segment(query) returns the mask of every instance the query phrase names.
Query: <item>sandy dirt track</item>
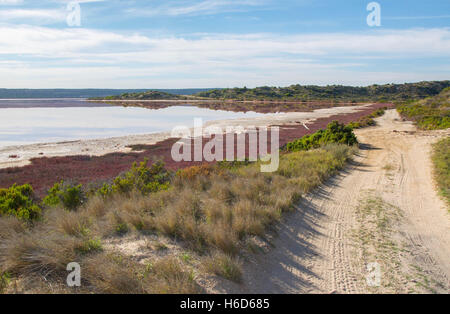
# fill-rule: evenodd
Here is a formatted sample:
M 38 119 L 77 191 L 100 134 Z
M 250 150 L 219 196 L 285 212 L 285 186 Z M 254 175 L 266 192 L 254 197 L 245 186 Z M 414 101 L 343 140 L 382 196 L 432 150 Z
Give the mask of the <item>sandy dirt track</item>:
M 277 234 L 272 241 L 273 246 L 266 253 L 254 255 L 245 264 L 244 285 L 218 285 L 209 292 L 278 293 L 448 293 L 450 285 L 450 217 L 445 204 L 437 195 L 432 178 L 432 166 L 430 160 L 431 144 L 443 136 L 449 136 L 448 131 L 420 132 L 409 122 L 402 122 L 396 110 L 389 110 L 383 117 L 378 118 L 378 126 L 356 131 L 362 148 L 351 165 L 340 175 L 334 178 L 313 194 L 303 200 L 294 214 L 289 215 L 278 229 Z M 368 287 L 366 279 L 366 265 L 371 262 L 381 263 L 382 287 Z M 373 207 L 381 210 L 372 213 Z

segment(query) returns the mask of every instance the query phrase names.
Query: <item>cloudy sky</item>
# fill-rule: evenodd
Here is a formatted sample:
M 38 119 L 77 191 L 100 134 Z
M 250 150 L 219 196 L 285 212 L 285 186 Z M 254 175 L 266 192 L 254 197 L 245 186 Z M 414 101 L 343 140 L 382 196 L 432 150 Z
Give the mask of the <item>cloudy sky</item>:
M 0 0 L 0 88 L 173 88 L 254 86 L 269 85 L 285 86 L 296 83 L 325 85 L 332 84 L 365 85 L 375 83 L 396 83 L 450 79 L 450 0 L 380 0 L 381 22 L 380 27 L 370 27 L 367 22 L 369 0 L 134 0 L 92 0 L 76 1 L 80 8 L 80 26 L 76 26 L 76 5 L 66 0 Z

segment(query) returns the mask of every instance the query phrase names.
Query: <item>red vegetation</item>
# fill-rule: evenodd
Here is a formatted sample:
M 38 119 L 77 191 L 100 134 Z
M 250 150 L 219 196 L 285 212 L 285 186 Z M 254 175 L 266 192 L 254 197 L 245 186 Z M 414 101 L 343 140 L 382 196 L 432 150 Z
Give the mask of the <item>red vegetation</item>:
M 33 159 L 29 166 L 0 169 L 0 187 L 6 188 L 16 183 L 21 185 L 27 183 L 31 184 L 38 196 L 43 196 L 54 183 L 63 180 L 85 184 L 90 183 L 98 183 L 110 180 L 130 168 L 132 163 L 142 161 L 147 157 L 151 160 L 156 158 L 164 161 L 167 168 L 174 170 L 203 164 L 200 162 L 174 162 L 171 157 L 171 150 L 174 143 L 178 141 L 177 139 L 168 139 L 153 145 L 144 146 L 143 152 L 119 153 L 114 153 L 101 156 L 77 156 L 55 157 L 49 158 L 45 157 Z M 381 107 L 393 107 L 389 104 L 374 104 L 366 109 L 350 114 L 342 114 L 316 120 L 313 124 L 308 124 L 309 131 L 301 123 L 297 126 L 280 126 L 280 147 L 293 140 L 326 127 L 328 123 L 334 120 L 344 123 L 355 121 Z M 203 145 L 210 140 L 204 139 Z M 246 140 L 248 148 L 248 137 Z M 270 140 L 270 133 L 267 138 Z

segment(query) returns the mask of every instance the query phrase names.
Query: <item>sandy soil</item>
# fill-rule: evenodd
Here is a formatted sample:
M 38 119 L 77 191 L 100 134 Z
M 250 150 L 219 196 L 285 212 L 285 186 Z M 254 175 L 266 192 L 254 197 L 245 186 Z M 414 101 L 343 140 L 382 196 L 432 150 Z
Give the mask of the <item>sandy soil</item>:
M 449 131 L 420 132 L 409 122 L 402 122 L 396 111 L 390 109 L 386 115 L 378 119 L 378 126 L 357 131 L 361 144 L 361 152 L 347 171 L 330 181 L 319 190 L 302 201 L 296 213 L 286 217 L 266 253 L 250 256 L 244 267 L 244 284 L 238 285 L 221 282 L 211 283 L 207 291 L 219 293 L 381 293 L 448 293 L 450 289 L 450 216 L 443 201 L 439 198 L 434 187 L 430 157 L 431 144 L 443 136 L 449 136 Z M 366 280 L 368 263 L 376 262 L 381 265 L 381 287 L 369 287 Z
M 55 143 L 49 143 L 18 146 L 0 147 L 0 168 L 19 167 L 30 164 L 30 159 L 44 157 L 52 157 L 78 155 L 93 156 L 100 156 L 116 152 L 131 152 L 129 145 L 144 144 L 151 145 L 164 140 L 170 138 L 170 132 L 157 133 L 144 135 L 134 135 L 105 139 L 83 140 Z M 241 126 L 246 127 L 253 126 L 257 127 L 275 125 L 285 125 L 294 124 L 298 121 L 309 123 L 320 118 L 324 118 L 335 115 L 352 113 L 367 108 L 371 104 L 365 105 L 348 107 L 336 107 L 324 109 L 318 109 L 311 112 L 298 112 L 278 114 L 269 114 L 262 117 L 215 121 L 208 122 L 204 126 L 215 125 L 220 127 L 233 126 Z

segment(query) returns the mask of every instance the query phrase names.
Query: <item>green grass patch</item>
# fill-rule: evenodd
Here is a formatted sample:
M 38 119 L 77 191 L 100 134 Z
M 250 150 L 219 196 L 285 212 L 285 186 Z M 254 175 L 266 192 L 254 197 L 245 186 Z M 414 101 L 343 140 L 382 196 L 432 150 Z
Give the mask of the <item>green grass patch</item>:
M 432 159 L 434 165 L 436 181 L 439 187 L 440 193 L 447 201 L 450 206 L 450 136 L 434 144 L 433 148 L 433 152 Z
M 397 107 L 398 112 L 404 117 L 412 120 L 416 122 L 418 128 L 427 130 L 442 129 L 446 129 L 450 127 L 450 88 L 445 88 L 439 95 L 418 101 L 412 101 L 402 104 Z

